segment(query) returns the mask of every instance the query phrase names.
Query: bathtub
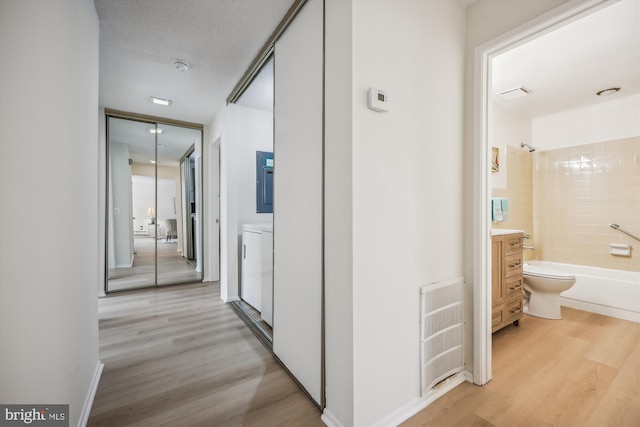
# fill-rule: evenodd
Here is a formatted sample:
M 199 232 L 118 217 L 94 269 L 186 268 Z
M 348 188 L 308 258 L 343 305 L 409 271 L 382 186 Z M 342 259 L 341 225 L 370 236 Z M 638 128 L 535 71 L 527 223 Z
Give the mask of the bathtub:
M 619 318 L 636 322 L 640 322 L 640 272 L 634 272 L 544 261 L 532 261 L 528 264 L 543 266 L 569 272 L 575 275 L 576 281 L 573 287 L 561 294 L 561 304 L 565 306 Z

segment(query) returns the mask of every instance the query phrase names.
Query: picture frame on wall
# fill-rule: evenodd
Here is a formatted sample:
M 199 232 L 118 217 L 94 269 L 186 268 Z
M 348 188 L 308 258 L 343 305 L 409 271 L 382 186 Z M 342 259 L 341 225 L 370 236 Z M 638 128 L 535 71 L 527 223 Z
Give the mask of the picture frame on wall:
M 497 147 L 492 147 L 491 166 L 491 172 L 496 173 L 494 172 L 499 172 L 499 148 Z

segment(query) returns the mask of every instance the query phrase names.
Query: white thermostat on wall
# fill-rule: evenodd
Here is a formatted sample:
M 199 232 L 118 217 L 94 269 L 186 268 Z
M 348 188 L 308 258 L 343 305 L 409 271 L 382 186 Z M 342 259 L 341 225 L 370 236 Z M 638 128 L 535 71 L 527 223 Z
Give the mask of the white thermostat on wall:
M 389 111 L 389 105 L 388 97 L 385 91 L 380 90 L 375 88 L 370 88 L 368 92 L 368 108 L 380 112 L 385 112 Z

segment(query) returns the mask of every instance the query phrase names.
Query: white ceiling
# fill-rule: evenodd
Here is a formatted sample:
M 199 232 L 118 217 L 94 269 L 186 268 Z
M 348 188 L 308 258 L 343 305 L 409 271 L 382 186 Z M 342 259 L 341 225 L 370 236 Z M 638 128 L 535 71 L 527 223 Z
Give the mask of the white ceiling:
M 109 108 L 206 124 L 210 122 L 244 72 L 291 5 L 294 0 L 95 0 L 100 22 L 100 105 Z M 640 93 L 640 0 L 623 0 L 498 56 L 493 60 L 493 94 L 521 86 L 531 89 L 532 95 L 508 102 L 494 97 L 495 102 L 532 118 Z M 270 110 L 272 103 L 272 62 L 250 87 L 239 103 L 249 107 Z M 608 97 L 597 97 L 594 92 L 614 86 L 623 88 L 618 94 Z M 149 100 L 151 95 L 173 100 L 171 108 L 153 105 Z M 192 68 L 186 72 L 177 71 L 171 63 L 175 58 L 189 62 Z
M 247 107 L 272 112 L 273 110 L 273 106 L 274 98 L 273 94 L 274 90 L 274 62 L 272 56 L 256 76 L 237 101 L 237 104 Z
M 94 0 L 100 21 L 100 105 L 108 108 L 205 124 L 210 122 L 233 88 L 292 4 L 294 0 Z M 156 106 L 149 101 L 150 96 L 172 99 L 173 103 L 170 107 Z M 186 72 L 177 71 L 171 62 L 176 59 L 186 60 L 192 68 Z
M 579 108 L 636 94 L 640 92 L 640 0 L 623 0 L 507 52 L 495 58 L 492 63 L 492 91 L 495 102 L 526 117 L 539 117 L 570 109 Z M 501 100 L 495 94 L 520 86 L 530 89 L 532 93 L 525 97 L 510 101 Z M 621 91 L 609 97 L 599 97 L 594 93 L 610 87 L 621 87 Z

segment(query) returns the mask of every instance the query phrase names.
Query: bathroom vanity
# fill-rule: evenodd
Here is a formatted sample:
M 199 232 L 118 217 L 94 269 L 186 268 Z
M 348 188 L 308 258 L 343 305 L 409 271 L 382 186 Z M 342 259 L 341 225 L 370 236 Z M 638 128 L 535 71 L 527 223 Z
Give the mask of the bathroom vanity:
M 523 232 L 519 230 L 494 230 L 492 232 L 492 333 L 512 323 L 518 327 L 523 311 L 523 291 L 524 287 L 523 274 Z

